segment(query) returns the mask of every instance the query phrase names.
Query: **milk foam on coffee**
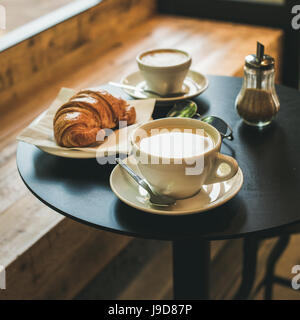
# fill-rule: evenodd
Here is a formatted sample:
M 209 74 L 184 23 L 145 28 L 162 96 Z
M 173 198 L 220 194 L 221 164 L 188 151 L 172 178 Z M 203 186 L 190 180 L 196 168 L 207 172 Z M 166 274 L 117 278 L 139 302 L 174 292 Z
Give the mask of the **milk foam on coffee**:
M 149 52 L 142 56 L 141 58 L 142 62 L 148 65 L 153 66 L 163 67 L 168 66 L 173 66 L 179 64 L 181 64 L 188 60 L 188 56 L 183 53 L 176 51 L 170 51 L 164 50 L 166 51 L 157 51 Z
M 140 149 L 145 152 L 154 156 L 166 158 L 187 158 L 200 155 L 208 151 L 214 147 L 213 141 L 209 136 L 203 135 L 187 132 L 167 132 L 153 135 L 145 138 L 141 140 L 140 145 Z

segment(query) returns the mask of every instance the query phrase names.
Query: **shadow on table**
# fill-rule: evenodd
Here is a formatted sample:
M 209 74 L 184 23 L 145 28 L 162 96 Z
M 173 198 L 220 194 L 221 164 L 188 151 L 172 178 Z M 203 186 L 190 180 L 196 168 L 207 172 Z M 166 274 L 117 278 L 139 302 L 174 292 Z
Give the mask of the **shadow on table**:
M 243 122 L 241 122 L 239 127 L 238 128 L 238 132 L 240 137 L 243 142 L 248 144 L 251 145 L 263 144 L 269 141 L 272 136 L 276 135 L 283 135 L 283 133 L 279 125 L 275 122 L 273 122 L 269 125 L 264 127 L 260 127 L 252 126 L 248 125 Z
M 34 159 L 35 165 L 34 165 L 36 176 L 40 178 L 44 181 L 53 181 L 53 183 L 63 183 L 67 185 L 71 188 L 82 188 L 82 184 L 86 188 L 90 185 L 109 185 L 108 181 L 112 170 L 114 166 L 110 164 L 101 165 L 94 159 L 75 159 L 63 158 L 47 154 L 43 152 L 38 152 Z
M 135 236 L 163 240 L 168 240 L 192 238 L 202 237 L 223 238 L 239 231 L 242 230 L 246 219 L 244 203 L 240 197 L 236 197 L 218 208 L 209 211 L 196 214 L 176 216 L 168 216 L 160 215 L 139 211 L 128 206 L 120 201 L 116 201 L 113 210 L 115 213 L 115 218 L 123 231 L 136 232 Z

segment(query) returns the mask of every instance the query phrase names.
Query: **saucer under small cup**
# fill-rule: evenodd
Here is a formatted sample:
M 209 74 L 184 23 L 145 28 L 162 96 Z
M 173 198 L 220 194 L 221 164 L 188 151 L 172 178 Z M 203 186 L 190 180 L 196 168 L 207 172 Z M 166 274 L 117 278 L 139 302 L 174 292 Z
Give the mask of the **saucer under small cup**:
M 234 197 L 238 193 L 242 186 L 243 182 L 243 174 L 240 167 L 238 171 L 234 177 L 226 181 L 209 185 L 204 185 L 199 193 L 192 197 L 181 200 L 177 200 L 175 205 L 164 207 L 157 207 L 152 205 L 149 201 L 147 192 L 143 188 L 138 186 L 136 182 L 117 164 L 110 175 L 110 185 L 112 190 L 120 200 L 130 206 L 139 210 L 151 213 L 165 215 L 182 215 L 193 214 L 207 211 L 222 205 Z M 134 171 L 139 173 L 135 160 L 131 157 L 130 161 L 125 161 L 129 158 L 122 160 Z M 224 170 L 221 165 L 219 170 Z
M 202 74 L 196 71 L 189 70 L 183 84 L 182 91 L 185 92 L 183 95 L 170 97 L 160 97 L 157 95 L 145 92 L 129 90 L 130 89 L 123 89 L 126 93 L 134 98 L 138 99 L 155 98 L 158 105 L 166 105 L 174 102 L 181 101 L 186 99 L 190 99 L 203 93 L 208 87 L 209 83 L 207 78 Z M 140 71 L 136 71 L 123 78 L 121 81 L 122 84 L 129 85 L 142 89 L 146 89 L 147 85 Z

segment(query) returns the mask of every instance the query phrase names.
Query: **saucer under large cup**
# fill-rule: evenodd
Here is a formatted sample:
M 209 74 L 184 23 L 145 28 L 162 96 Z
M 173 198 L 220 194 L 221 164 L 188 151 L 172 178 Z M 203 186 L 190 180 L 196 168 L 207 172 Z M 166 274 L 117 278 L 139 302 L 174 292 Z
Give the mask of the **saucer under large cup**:
M 147 193 L 143 188 L 138 186 L 136 182 L 118 165 L 111 171 L 110 184 L 112 190 L 119 199 L 128 205 L 142 211 L 158 214 L 169 215 L 185 215 L 207 211 L 223 204 L 230 200 L 238 193 L 242 186 L 243 182 L 243 174 L 240 167 L 238 171 L 234 177 L 226 181 L 209 185 L 204 185 L 198 194 L 190 198 L 176 201 L 176 204 L 168 207 L 155 207 L 149 203 Z M 129 161 L 124 160 L 130 168 L 136 172 L 139 172 L 132 155 Z M 222 171 L 222 166 L 220 166 L 220 170 Z
M 154 94 L 139 92 L 141 91 L 135 91 L 127 89 L 123 89 L 126 93 L 135 98 L 138 99 L 155 98 L 158 105 L 168 105 L 171 103 L 184 100 L 186 99 L 190 99 L 200 94 L 205 91 L 208 87 L 209 83 L 207 78 L 202 74 L 196 71 L 189 70 L 187 75 L 184 81 L 183 87 L 183 91 L 187 93 L 182 95 L 174 97 L 166 97 L 162 98 Z M 147 87 L 146 82 L 143 77 L 140 71 L 132 73 L 122 79 L 121 82 L 123 84 L 134 86 L 138 88 L 144 89 Z

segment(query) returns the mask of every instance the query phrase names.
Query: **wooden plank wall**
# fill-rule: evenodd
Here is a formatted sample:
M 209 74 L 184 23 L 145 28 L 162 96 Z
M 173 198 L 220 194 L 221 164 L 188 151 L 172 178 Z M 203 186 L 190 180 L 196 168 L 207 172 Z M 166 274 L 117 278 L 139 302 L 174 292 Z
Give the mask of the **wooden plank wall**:
M 155 1 L 151 0 L 105 0 L 98 5 L 77 16 L 76 16 L 45 31 L 28 40 L 21 43 L 1 53 L 0 72 L 0 93 L 1 97 L 0 110 L 4 107 L 14 105 L 16 100 L 22 100 L 24 95 L 33 94 L 47 82 L 71 72 L 72 68 L 78 69 L 82 64 L 86 63 L 86 56 L 91 55 L 92 51 L 98 53 L 109 49 L 112 45 L 116 45 L 116 38 L 128 30 L 137 25 L 149 17 L 155 11 Z
M 263 42 L 270 54 L 280 58 L 282 34 L 280 30 L 193 19 L 152 15 L 155 8 L 153 0 L 107 0 L 100 3 L 105 14 L 97 7 L 71 20 L 59 25 L 0 54 L 1 58 L 0 79 L 1 104 L 0 135 L 0 263 L 7 268 L 7 290 L 0 292 L 0 299 L 65 298 L 73 298 L 101 270 L 106 267 L 131 243 L 133 239 L 98 231 L 67 219 L 47 208 L 31 195 L 19 178 L 15 164 L 16 143 L 15 138 L 18 132 L 46 108 L 62 86 L 78 89 L 104 83 L 110 80 L 119 81 L 121 77 L 136 69 L 135 57 L 138 52 L 146 48 L 164 46 L 182 48 L 190 51 L 194 60 L 193 69 L 206 73 L 241 76 L 244 56 L 254 50 L 256 40 Z M 213 243 L 215 257 L 222 247 L 224 242 Z M 120 297 L 133 296 L 133 288 L 138 286 L 128 286 L 128 294 L 122 293 Z M 161 263 L 169 253 L 163 253 Z

